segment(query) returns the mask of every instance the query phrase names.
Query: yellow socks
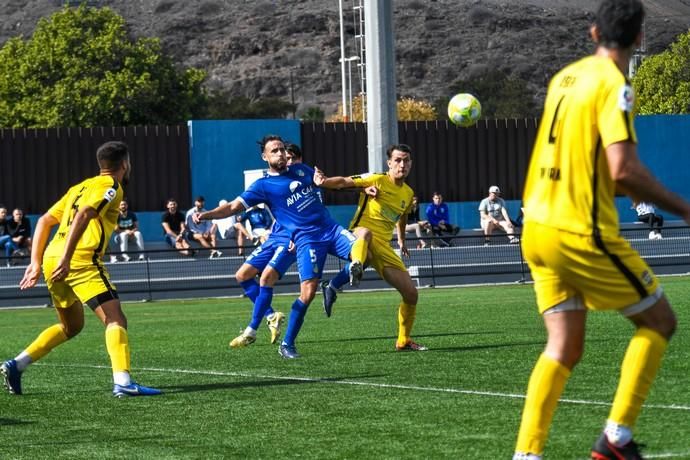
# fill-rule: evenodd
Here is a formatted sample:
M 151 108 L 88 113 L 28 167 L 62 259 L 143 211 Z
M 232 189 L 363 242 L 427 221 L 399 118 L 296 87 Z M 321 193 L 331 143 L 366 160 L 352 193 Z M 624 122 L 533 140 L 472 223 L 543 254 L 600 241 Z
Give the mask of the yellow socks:
M 61 324 L 55 324 L 45 329 L 24 351 L 31 357 L 32 362 L 39 360 L 57 346 L 65 342 L 69 339 L 65 333 Z
M 364 265 L 367 258 L 368 244 L 366 240 L 360 238 L 355 241 L 352 246 L 350 255 L 353 262 L 357 261 Z
M 404 346 L 410 339 L 411 332 L 416 316 L 416 305 L 409 305 L 401 301 L 399 308 L 398 314 L 399 332 L 397 343 L 400 346 Z
M 639 328 L 632 338 L 628 347 L 622 364 L 620 380 L 608 420 L 633 429 L 641 408 L 647 396 L 652 383 L 660 366 L 662 357 L 667 347 L 668 341 L 658 333 L 648 328 Z
M 128 341 L 128 335 L 126 329 L 117 325 L 110 325 L 106 328 L 105 337 L 107 350 L 111 360 L 113 373 L 120 372 L 129 372 L 130 368 L 130 351 Z
M 554 412 L 561 394 L 570 375 L 571 371 L 556 360 L 542 353 L 533 370 L 529 381 L 523 413 L 515 450 L 516 452 L 529 453 L 537 455 L 542 454 Z

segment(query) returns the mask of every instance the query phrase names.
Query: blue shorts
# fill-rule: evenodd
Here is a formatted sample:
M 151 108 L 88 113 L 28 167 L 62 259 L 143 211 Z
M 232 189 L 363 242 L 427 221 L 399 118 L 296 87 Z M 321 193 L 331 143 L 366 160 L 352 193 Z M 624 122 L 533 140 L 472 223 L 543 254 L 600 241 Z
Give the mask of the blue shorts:
M 288 251 L 289 241 L 279 240 L 273 240 L 269 237 L 262 245 L 256 248 L 246 260 L 245 262 L 261 272 L 267 265 L 271 267 L 278 273 L 281 278 L 288 269 L 296 260 L 296 253 Z
M 338 225 L 333 230 L 326 241 L 312 242 L 305 242 L 298 245 L 297 250 L 297 261 L 299 274 L 301 282 L 315 278 L 321 278 L 323 268 L 328 254 L 333 255 L 345 260 L 349 259 L 351 248 L 356 238 L 351 232 Z

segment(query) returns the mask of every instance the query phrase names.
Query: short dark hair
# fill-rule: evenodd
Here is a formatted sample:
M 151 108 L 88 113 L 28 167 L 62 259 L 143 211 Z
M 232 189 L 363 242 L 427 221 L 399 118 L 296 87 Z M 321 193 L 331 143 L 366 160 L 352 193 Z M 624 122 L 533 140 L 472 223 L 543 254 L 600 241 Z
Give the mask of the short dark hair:
M 599 33 L 599 44 L 608 48 L 618 48 L 623 49 L 628 48 L 633 45 L 641 30 L 645 15 L 644 8 L 640 0 L 603 0 L 600 5 L 596 13 L 595 24 Z
M 205 202 L 205 200 L 204 196 L 200 196 L 202 195 L 195 197 L 195 202 L 197 201 L 201 202 Z
M 269 135 L 264 136 L 261 140 L 257 142 L 259 144 L 260 148 L 260 153 L 263 153 L 266 144 L 272 141 L 280 141 L 284 143 L 283 139 L 280 136 L 272 134 L 267 134 Z
M 103 144 L 98 148 L 96 153 L 98 164 L 101 169 L 114 169 L 120 166 L 129 156 L 128 146 L 124 142 L 116 141 L 110 141 Z
M 295 157 L 299 159 L 302 159 L 302 153 L 300 147 L 297 145 L 292 143 L 288 143 L 286 144 L 285 145 L 285 149 L 289 152 Z
M 406 144 L 394 144 L 390 146 L 389 146 L 387 150 L 386 151 L 387 158 L 389 158 L 390 159 L 392 154 L 394 150 L 398 150 L 407 153 L 411 156 L 412 155 L 412 151 L 411 147 Z

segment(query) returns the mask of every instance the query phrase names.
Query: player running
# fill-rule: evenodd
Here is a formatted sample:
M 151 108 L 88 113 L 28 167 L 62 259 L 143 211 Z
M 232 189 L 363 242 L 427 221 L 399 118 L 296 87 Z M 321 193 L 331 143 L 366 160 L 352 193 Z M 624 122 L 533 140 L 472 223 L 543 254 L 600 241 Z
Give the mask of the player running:
M 84 304 L 89 306 L 106 327 L 105 335 L 106 347 L 111 360 L 114 384 L 113 395 L 117 397 L 158 395 L 161 391 L 136 384 L 130 378 L 130 354 L 127 329 L 127 320 L 122 310 L 116 289 L 110 281 L 102 260 L 110 236 L 117 224 L 118 206 L 124 197 L 123 186 L 127 184 L 131 169 L 128 148 L 123 142 L 107 142 L 98 148 L 97 153 L 100 175 L 87 179 L 73 187 L 38 220 L 33 241 L 31 262 L 20 282 L 21 290 L 33 288 L 39 279 L 42 264 L 45 279 L 60 323 L 47 328 L 23 351 L 14 359 L 4 362 L 0 367 L 5 386 L 11 394 L 22 395 L 21 377 L 27 366 L 40 359 L 56 347 L 79 334 L 84 325 Z M 51 229 L 59 224 L 57 231 L 46 249 Z
M 398 244 L 403 255 L 409 257 L 405 239 L 405 228 L 407 224 L 407 216 L 415 192 L 404 182 L 410 172 L 412 163 L 410 146 L 402 144 L 389 146 L 387 153 L 388 172 L 345 177 L 341 176 L 327 177 L 317 167 L 313 182 L 320 187 L 331 189 L 360 188 L 375 187 L 377 191 L 375 199 L 364 193 L 360 194 L 359 204 L 350 227 L 358 239 L 352 250 L 353 262 L 330 281 L 322 284 L 324 307 L 327 316 L 331 315 L 332 306 L 336 299 L 336 290 L 345 284 L 350 276 L 352 284 L 356 285 L 362 273 L 362 265 L 357 261 L 364 260 L 375 269 L 383 279 L 398 290 L 402 297 L 398 310 L 399 330 L 395 348 L 399 351 L 426 351 L 427 347 L 415 343 L 410 337 L 416 314 L 416 307 L 418 300 L 418 292 L 400 256 L 391 248 L 390 241 L 394 230 L 397 225 Z
M 294 243 L 300 279 L 300 295 L 293 303 L 286 332 L 279 348 L 279 353 L 283 358 L 292 359 L 300 357 L 294 342 L 303 324 L 307 309 L 315 295 L 327 255 L 332 254 L 344 259 L 348 259 L 353 244 L 357 238 L 333 220 L 320 199 L 318 187 L 313 183 L 314 170 L 303 164 L 287 165 L 286 149 L 280 136 L 268 135 L 260 143 L 262 157 L 269 167 L 266 175 L 253 183 L 238 197 L 229 203 L 212 210 L 192 215 L 198 221 L 231 216 L 260 203 L 264 203 L 269 206 L 276 219 L 285 229 Z M 271 301 L 270 294 L 273 291 L 265 290 L 265 296 L 259 295 L 255 304 L 254 317 L 262 318 Z

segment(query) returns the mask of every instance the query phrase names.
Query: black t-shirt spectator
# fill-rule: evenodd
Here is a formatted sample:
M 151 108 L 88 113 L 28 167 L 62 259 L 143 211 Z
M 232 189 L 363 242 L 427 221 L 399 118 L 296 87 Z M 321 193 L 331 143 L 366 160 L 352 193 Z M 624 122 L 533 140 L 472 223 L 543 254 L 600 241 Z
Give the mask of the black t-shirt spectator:
M 407 223 L 410 224 L 417 223 L 421 220 L 420 219 L 419 207 L 415 207 L 410 210 L 410 211 L 407 216 Z
M 174 233 L 179 234 L 181 230 L 181 226 L 185 221 L 185 215 L 180 211 L 178 211 L 174 214 L 167 212 L 162 213 L 161 223 L 167 222 L 171 229 Z
M 30 220 L 26 217 L 22 217 L 21 222 L 18 223 L 13 220 L 15 219 L 9 219 L 7 223 L 7 227 L 10 235 L 14 238 L 20 236 L 27 238 L 31 238 L 31 227 Z

